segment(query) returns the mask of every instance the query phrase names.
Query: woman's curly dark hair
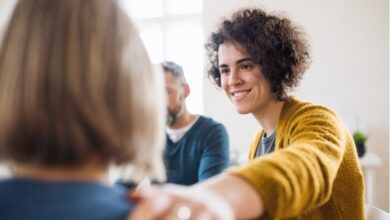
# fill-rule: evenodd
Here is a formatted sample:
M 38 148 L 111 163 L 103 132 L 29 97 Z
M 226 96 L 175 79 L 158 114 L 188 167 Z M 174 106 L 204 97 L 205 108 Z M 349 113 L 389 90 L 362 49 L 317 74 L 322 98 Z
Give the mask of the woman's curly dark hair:
M 211 64 L 208 70 L 208 75 L 220 88 L 221 84 L 221 76 L 218 67 L 218 50 L 220 45 L 225 41 L 236 43 L 244 48 L 249 55 L 252 61 L 260 65 L 263 74 L 269 82 L 271 86 L 271 91 L 274 97 L 279 100 L 285 100 L 287 97 L 287 91 L 292 88 L 297 86 L 303 74 L 308 67 L 310 62 L 309 45 L 304 35 L 289 19 L 274 15 L 268 14 L 261 9 L 243 9 L 233 14 L 232 18 L 223 20 L 217 31 L 211 35 L 205 46 Z

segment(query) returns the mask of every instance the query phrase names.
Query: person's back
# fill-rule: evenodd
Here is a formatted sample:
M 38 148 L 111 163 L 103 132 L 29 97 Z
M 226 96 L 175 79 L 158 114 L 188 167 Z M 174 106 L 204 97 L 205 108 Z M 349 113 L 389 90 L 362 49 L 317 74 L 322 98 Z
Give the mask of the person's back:
M 135 205 L 127 196 L 127 191 L 110 185 L 109 170 L 113 165 L 125 172 L 128 167 L 135 171 L 158 179 L 163 177 L 162 149 L 163 145 L 163 121 L 162 82 L 156 78 L 150 61 L 137 31 L 125 12 L 120 8 L 117 1 L 93 0 L 19 0 L 4 35 L 0 53 L 0 162 L 5 162 L 11 171 L 11 177 L 0 181 L 0 220 L 37 219 L 83 219 L 114 220 L 125 219 Z M 132 173 L 126 173 L 126 178 L 132 178 Z
M 68 220 L 97 220 L 120 219 L 125 219 L 128 214 L 134 205 L 134 203 L 128 199 L 127 190 L 118 187 L 114 188 L 101 184 L 93 182 L 78 182 L 74 181 L 64 182 L 54 182 L 16 178 L 0 181 L 0 219 L 25 220 L 25 219 L 34 220 L 45 219 Z

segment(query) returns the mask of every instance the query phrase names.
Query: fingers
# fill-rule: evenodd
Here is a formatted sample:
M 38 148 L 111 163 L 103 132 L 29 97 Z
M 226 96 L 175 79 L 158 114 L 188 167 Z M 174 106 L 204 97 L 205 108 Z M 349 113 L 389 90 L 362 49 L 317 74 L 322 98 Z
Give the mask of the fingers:
M 181 205 L 179 206 L 171 206 L 171 208 L 166 212 L 164 216 L 161 216 L 161 220 L 187 220 L 192 219 L 191 215 L 192 215 L 190 208 L 185 205 Z
M 140 193 L 138 198 L 139 199 L 143 199 L 142 201 L 138 203 L 136 207 L 132 212 L 128 219 L 129 220 L 137 220 L 141 219 L 146 220 L 160 219 L 159 216 L 164 216 L 166 212 L 169 212 L 170 208 L 170 199 L 168 196 L 162 195 L 157 196 L 153 198 L 152 198 L 147 194 Z M 144 199 L 142 198 L 147 198 L 149 197 L 150 199 Z
M 222 218 L 219 216 L 212 213 L 208 210 L 204 209 L 197 209 L 187 204 L 182 204 L 184 205 L 178 205 L 174 208 L 172 208 L 162 216 L 159 217 L 162 217 L 157 219 L 161 220 L 211 220 L 229 220 L 229 218 Z
M 144 186 L 142 187 L 138 187 L 134 189 L 134 190 L 129 193 L 130 194 L 130 198 L 135 201 L 139 201 L 140 200 L 149 198 L 159 193 L 152 187 L 148 187 Z
M 163 220 L 167 219 L 172 220 L 189 220 L 187 219 L 196 220 L 228 220 L 233 219 L 233 213 L 229 206 L 222 200 L 214 198 L 214 194 L 205 191 L 191 190 L 186 187 L 182 187 L 174 185 L 164 185 L 166 186 L 152 187 L 142 187 L 132 194 L 132 198 L 138 201 L 136 206 L 128 220 L 137 220 L 141 219 L 146 220 L 152 220 L 154 219 Z M 205 194 L 207 198 L 204 198 Z

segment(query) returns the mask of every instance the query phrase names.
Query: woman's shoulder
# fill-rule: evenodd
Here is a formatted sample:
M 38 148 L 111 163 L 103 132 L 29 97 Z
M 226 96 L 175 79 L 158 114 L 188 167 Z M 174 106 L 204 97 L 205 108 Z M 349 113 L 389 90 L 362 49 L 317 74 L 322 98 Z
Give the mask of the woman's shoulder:
M 326 116 L 337 117 L 337 113 L 325 105 L 310 101 L 306 101 L 298 98 L 296 97 L 289 97 L 285 102 L 285 104 L 283 108 L 281 118 L 286 119 L 291 119 L 299 116 L 303 117 L 307 117 L 311 115 L 316 116 L 322 116 L 320 115 Z
M 315 127 L 318 128 L 318 126 L 327 127 L 335 132 L 343 130 L 344 124 L 341 119 L 336 112 L 329 108 L 323 105 L 314 102 L 304 101 L 295 97 L 290 97 L 285 103 L 281 114 L 280 119 L 278 126 L 279 131 L 283 130 L 283 132 L 295 130 L 302 127 L 306 128 L 311 129 Z

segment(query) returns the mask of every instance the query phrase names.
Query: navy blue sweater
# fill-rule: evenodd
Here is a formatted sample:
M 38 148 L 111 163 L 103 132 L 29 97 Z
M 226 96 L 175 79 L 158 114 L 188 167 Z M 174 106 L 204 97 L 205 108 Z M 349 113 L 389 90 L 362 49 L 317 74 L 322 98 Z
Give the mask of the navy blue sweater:
M 229 166 L 229 143 L 227 131 L 223 125 L 207 117 L 200 116 L 195 123 L 177 143 L 172 142 L 167 135 L 166 148 L 164 154 L 164 158 L 167 174 L 167 182 L 184 185 L 191 185 L 221 172 Z
M 90 182 L 48 182 L 23 179 L 0 180 L 0 220 L 43 220 L 47 219 L 66 220 L 113 220 L 126 219 L 134 205 L 128 198 L 127 191 L 125 188 L 106 186 L 102 184 Z

